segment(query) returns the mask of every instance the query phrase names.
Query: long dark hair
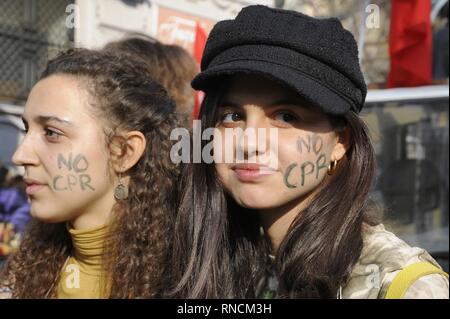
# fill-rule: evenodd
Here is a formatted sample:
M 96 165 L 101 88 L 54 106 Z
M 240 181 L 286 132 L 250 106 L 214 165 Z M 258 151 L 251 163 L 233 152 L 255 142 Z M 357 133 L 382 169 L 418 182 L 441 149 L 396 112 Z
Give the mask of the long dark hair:
M 143 133 L 147 142 L 146 150 L 136 165 L 126 173 L 130 176 L 129 199 L 116 202 L 113 211 L 109 240 L 107 240 L 104 267 L 110 280 L 109 298 L 144 298 L 159 297 L 166 284 L 165 280 L 168 266 L 167 253 L 170 247 L 176 199 L 176 183 L 179 173 L 179 167 L 170 160 L 171 141 L 169 137 L 172 129 L 178 126 L 179 122 L 178 116 L 174 113 L 175 105 L 163 88 L 142 70 L 140 63 L 132 60 L 129 56 L 83 49 L 72 49 L 49 61 L 41 79 L 54 75 L 74 76 L 91 93 L 92 111 L 98 116 L 100 124 L 105 124 L 105 141 L 108 147 L 114 138 L 120 138 L 120 130 L 137 130 Z M 65 223 L 49 224 L 34 220 L 25 235 L 18 251 L 9 258 L 2 281 L 11 287 L 15 298 L 36 298 L 55 297 L 57 284 L 64 263 L 73 248 Z
M 339 287 L 345 284 L 362 250 L 363 223 L 376 224 L 369 215 L 368 196 L 374 181 L 375 171 L 375 158 L 367 127 L 357 114 L 350 112 L 346 115 L 329 117 L 331 124 L 336 131 L 348 127 L 351 137 L 350 146 L 345 155 L 339 162 L 335 173 L 320 184 L 310 204 L 294 220 L 281 244 L 273 261 L 269 256 L 269 243 L 261 232 L 257 212 L 241 207 L 226 195 L 219 181 L 213 164 L 200 163 L 185 165 L 182 175 L 182 194 L 175 227 L 175 239 L 172 258 L 173 272 L 173 284 L 171 295 L 175 297 L 202 298 L 260 298 L 274 269 L 279 284 L 275 295 L 280 298 L 335 298 Z M 207 127 L 215 127 L 215 114 L 223 89 L 223 85 L 221 89 L 211 90 L 206 96 L 200 112 L 201 123 Z

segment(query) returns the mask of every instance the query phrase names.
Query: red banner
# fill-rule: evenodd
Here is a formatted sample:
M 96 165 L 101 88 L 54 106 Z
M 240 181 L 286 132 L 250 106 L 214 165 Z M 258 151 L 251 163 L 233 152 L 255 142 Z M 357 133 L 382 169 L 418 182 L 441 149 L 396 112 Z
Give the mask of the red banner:
M 392 2 L 389 46 L 390 44 L 391 69 L 388 78 L 388 87 L 407 87 L 425 85 L 431 84 L 432 78 L 432 31 L 430 18 L 431 10 L 431 5 L 430 0 L 393 0 Z

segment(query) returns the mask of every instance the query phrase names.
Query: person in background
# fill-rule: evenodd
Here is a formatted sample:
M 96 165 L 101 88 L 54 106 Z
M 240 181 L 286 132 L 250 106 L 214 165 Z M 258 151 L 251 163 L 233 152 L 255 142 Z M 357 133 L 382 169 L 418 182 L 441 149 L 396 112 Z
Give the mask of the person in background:
M 443 25 L 434 30 L 433 36 L 432 70 L 433 78 L 435 83 L 448 83 L 449 73 L 449 3 L 447 2 L 441 10 L 438 16 L 439 17 L 438 21 L 443 21 Z
M 22 176 L 8 177 L 8 169 L 4 166 L 0 164 L 0 256 L 7 256 L 17 247 L 22 233 L 31 219 L 30 210 L 30 205 L 27 199 L 24 189 L 24 184 Z
M 130 54 L 138 58 L 142 61 L 142 65 L 147 68 L 147 72 L 158 82 L 162 84 L 168 92 L 170 97 L 175 101 L 177 108 L 177 112 L 185 114 L 189 119 L 193 111 L 194 103 L 194 90 L 190 87 L 190 82 L 198 72 L 198 68 L 194 59 L 186 50 L 177 45 L 170 45 L 164 44 L 148 36 L 138 34 L 134 34 L 122 40 L 108 43 L 103 49 L 107 51 L 114 51 L 126 54 Z

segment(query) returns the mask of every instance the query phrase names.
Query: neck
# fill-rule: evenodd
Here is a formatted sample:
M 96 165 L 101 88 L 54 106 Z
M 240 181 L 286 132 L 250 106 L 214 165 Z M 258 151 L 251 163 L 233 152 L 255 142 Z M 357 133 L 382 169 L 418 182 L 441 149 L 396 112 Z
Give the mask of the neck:
M 86 213 L 80 216 L 75 219 L 70 223 L 72 228 L 79 230 L 83 230 L 95 228 L 99 227 L 103 225 L 109 224 L 111 214 L 110 210 L 109 212 L 92 214 Z
M 82 268 L 83 272 L 93 274 L 101 271 L 104 257 L 105 242 L 107 239 L 109 230 L 107 224 L 99 227 L 93 227 L 87 230 L 74 229 L 68 228 L 72 239 L 73 249 L 72 257 L 74 257 Z
M 301 196 L 301 198 L 290 202 L 278 207 L 270 209 L 260 210 L 260 219 L 266 235 L 269 239 L 271 243 L 272 249 L 272 253 L 275 254 L 287 233 L 289 228 L 293 222 L 301 212 L 307 205 L 307 198 Z
M 113 209 L 115 202 L 112 195 L 110 196 L 106 196 L 102 199 L 98 200 L 95 204 L 84 210 L 84 212 L 74 219 L 70 221 L 70 224 L 73 229 L 79 230 L 83 230 L 90 229 L 102 226 L 110 223 L 111 218 Z

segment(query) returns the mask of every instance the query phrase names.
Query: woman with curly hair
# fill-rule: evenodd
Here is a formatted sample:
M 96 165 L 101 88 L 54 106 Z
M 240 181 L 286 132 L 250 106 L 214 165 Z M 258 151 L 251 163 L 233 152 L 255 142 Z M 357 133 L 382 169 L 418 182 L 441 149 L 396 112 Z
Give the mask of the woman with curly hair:
M 79 49 L 66 51 L 48 62 L 46 69 L 28 97 L 23 116 L 26 134 L 12 160 L 25 168 L 26 191 L 31 201 L 32 221 L 17 252 L 9 258 L 1 280 L 3 287 L 9 288 L 13 298 L 158 298 L 165 286 L 166 256 L 170 242 L 173 213 L 176 194 L 174 190 L 179 168 L 170 160 L 170 132 L 180 122 L 174 112 L 175 106 L 163 88 L 141 69 L 140 63 L 116 54 Z

